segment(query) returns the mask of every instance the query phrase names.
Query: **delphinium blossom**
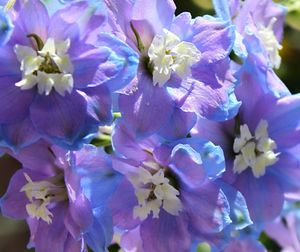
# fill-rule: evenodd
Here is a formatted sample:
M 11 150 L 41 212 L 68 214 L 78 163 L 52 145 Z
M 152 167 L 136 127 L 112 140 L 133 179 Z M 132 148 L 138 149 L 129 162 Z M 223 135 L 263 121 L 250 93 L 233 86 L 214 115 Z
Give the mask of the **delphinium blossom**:
M 82 1 L 70 4 L 56 12 L 50 17 L 44 5 L 38 0 L 24 2 L 21 8 L 14 11 L 13 19 L 14 31 L 9 41 L 0 48 L 0 79 L 1 83 L 0 96 L 1 103 L 0 110 L 0 117 L 1 133 L 4 144 L 16 149 L 37 141 L 41 137 L 67 148 L 78 148 L 82 143 L 90 140 L 93 134 L 97 132 L 98 126 L 112 123 L 112 109 L 111 92 L 127 84 L 135 74 L 137 63 L 136 53 L 115 37 L 103 34 L 103 41 L 106 45 L 95 46 L 86 42 L 95 31 L 99 35 L 99 28 L 105 20 L 105 14 L 91 15 L 88 2 Z M 98 45 L 103 42 L 99 37 Z
M 85 146 L 78 152 L 69 152 L 55 146 L 40 141 L 19 152 L 15 157 L 22 163 L 23 167 L 15 173 L 11 179 L 7 192 L 1 199 L 1 211 L 3 215 L 16 219 L 26 219 L 31 232 L 29 248 L 34 247 L 37 252 L 66 251 L 66 252 L 87 251 L 87 245 L 95 251 L 99 252 L 106 251 L 106 247 L 110 244 L 112 237 L 112 228 L 111 215 L 106 204 L 110 194 L 114 191 L 120 177 L 111 167 L 111 162 L 107 154 L 102 150 L 90 145 Z
M 123 235 L 128 236 L 132 232 L 138 233 L 136 237 L 141 237 L 142 251 L 188 251 L 194 238 L 206 239 L 205 235 L 212 235 L 219 232 L 231 222 L 229 215 L 229 206 L 225 195 L 218 185 L 213 182 L 224 170 L 223 152 L 219 147 L 200 139 L 183 139 L 169 143 L 165 143 L 155 136 L 136 141 L 135 134 L 127 129 L 122 122 L 116 125 L 113 135 L 113 145 L 117 156 L 113 158 L 113 168 L 125 175 L 110 202 L 115 227 L 127 232 Z
M 234 116 L 239 106 L 234 95 L 234 80 L 229 69 L 229 55 L 234 40 L 233 28 L 226 23 L 212 17 L 198 17 L 193 20 L 189 13 L 183 13 L 175 17 L 175 6 L 172 0 L 155 1 L 136 0 L 138 1 L 106 1 L 109 11 L 107 29 L 128 43 L 139 55 L 139 68 L 137 77 L 130 86 L 124 89 L 119 99 L 119 109 L 128 127 L 132 128 L 141 136 L 146 136 L 157 132 L 166 138 L 173 139 L 184 137 L 196 122 L 196 114 L 215 120 L 224 120 Z
M 258 84 L 264 86 L 265 89 L 271 91 L 278 96 L 289 95 L 290 92 L 277 76 L 273 70 L 279 68 L 281 62 L 280 51 L 282 48 L 281 42 L 283 37 L 284 22 L 287 9 L 283 6 L 270 0 L 247 0 L 243 2 L 235 0 L 229 1 L 225 0 L 214 0 L 214 5 L 218 16 L 224 20 L 235 26 L 235 41 L 233 49 L 236 55 L 240 57 L 244 63 L 243 67 L 246 69 L 248 64 L 256 65 L 258 71 L 262 73 Z
M 271 92 L 266 93 L 262 86 L 257 83 L 260 73 L 255 66 L 246 72 L 242 71 L 240 78 L 240 85 L 236 90 L 237 97 L 242 103 L 241 107 L 238 114 L 234 119 L 224 122 L 217 123 L 212 121 L 200 119 L 197 127 L 198 135 L 211 141 L 216 144 L 220 145 L 224 151 L 226 162 L 226 171 L 224 174 L 223 179 L 238 189 L 245 197 L 252 221 L 257 224 L 262 224 L 275 218 L 280 214 L 284 200 L 284 194 L 290 192 L 294 192 L 299 190 L 299 164 L 297 156 L 297 146 L 300 140 L 299 128 L 300 98 L 298 94 L 294 95 L 286 96 L 280 98 L 275 96 Z
M 287 9 L 282 5 L 275 3 L 271 0 L 247 0 L 243 2 L 234 0 L 230 1 L 214 0 L 214 2 L 218 16 L 226 20 L 232 20 L 233 24 L 235 24 L 237 33 L 236 39 L 244 39 L 243 43 L 247 43 L 251 36 L 257 39 L 258 46 L 257 50 L 262 49 L 264 56 L 268 61 L 270 66 L 275 68 L 279 68 L 281 62 L 281 58 L 279 52 L 282 48 L 281 42 L 283 33 L 283 28 L 285 16 Z
M 1 214 L 10 218 L 26 220 L 30 231 L 29 247 L 39 252 L 106 252 L 114 241 L 126 252 L 195 252 L 200 243 L 206 243 L 213 252 L 266 252 L 258 237 L 264 230 L 287 251 L 299 251 L 299 242 L 297 230 L 298 217 L 282 210 L 286 199 L 299 199 L 300 185 L 299 149 L 300 145 L 300 94 L 292 94 L 274 72 L 280 67 L 284 20 L 287 9 L 270 0 L 213 0 L 216 16 L 192 17 L 188 11 L 175 16 L 176 6 L 172 0 L 0 0 L 0 152 L 13 156 L 23 166 L 11 177 L 7 191 L 0 201 Z

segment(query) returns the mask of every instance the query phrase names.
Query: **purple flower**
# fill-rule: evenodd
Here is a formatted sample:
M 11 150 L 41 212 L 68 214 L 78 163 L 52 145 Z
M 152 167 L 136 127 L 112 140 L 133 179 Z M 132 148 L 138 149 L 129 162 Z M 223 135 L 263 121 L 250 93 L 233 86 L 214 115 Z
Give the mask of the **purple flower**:
M 140 236 L 142 245 L 144 251 L 188 251 L 194 237 L 205 240 L 205 235 L 217 233 L 230 223 L 228 203 L 224 194 L 218 185 L 213 180 L 221 174 L 224 168 L 222 151 L 219 147 L 200 139 L 183 139 L 169 144 L 164 143 L 155 136 L 136 141 L 135 134 L 127 130 L 122 123 L 117 124 L 113 136 L 113 145 L 118 156 L 113 159 L 113 167 L 124 176 L 110 203 L 116 228 L 126 231 L 123 240 L 128 247 L 132 246 L 130 233 L 133 232 Z
M 279 52 L 282 48 L 281 43 L 285 16 L 287 11 L 285 7 L 270 0 L 248 0 L 242 3 L 239 1 L 234 0 L 228 1 L 218 0 L 214 0 L 214 3 L 216 10 L 218 16 L 227 21 L 232 20 L 232 23 L 236 25 L 236 37 L 235 50 L 238 55 L 241 56 L 247 52 L 244 44 L 248 44 L 251 40 L 255 40 L 257 48 L 252 48 L 252 50 L 247 49 L 250 54 L 259 52 L 265 55 L 269 66 L 276 68 L 279 68 L 281 60 Z
M 188 12 L 175 17 L 175 6 L 172 0 L 156 1 L 135 0 L 137 1 L 106 1 L 109 9 L 108 21 L 109 27 L 107 29 L 128 43 L 138 53 L 140 58 L 139 69 L 137 77 L 119 98 L 119 108 L 127 125 L 141 136 L 157 133 L 168 139 L 175 139 L 185 136 L 196 122 L 196 114 L 215 120 L 223 120 L 234 116 L 240 104 L 235 99 L 233 92 L 234 87 L 233 83 L 234 79 L 229 70 L 229 62 L 228 55 L 232 47 L 233 35 L 232 27 L 211 17 L 199 17 L 193 20 Z
M 20 148 L 38 140 L 42 137 L 61 146 L 69 148 L 77 148 L 84 142 L 89 141 L 100 125 L 111 123 L 112 119 L 111 93 L 127 84 L 134 77 L 137 65 L 136 53 L 119 40 L 108 34 L 100 34 L 99 30 L 105 19 L 105 14 L 96 12 L 93 16 L 88 2 L 84 1 L 77 2 L 57 11 L 50 18 L 44 5 L 39 0 L 28 1 L 17 11 L 13 21 L 15 28 L 11 38 L 6 45 L 0 48 L 0 79 L 2 86 L 0 93 L 0 121 L 2 137 L 8 146 L 15 148 Z M 96 46 L 87 42 L 95 40 L 95 34 L 99 35 Z
M 118 182 L 118 175 L 111 169 L 109 157 L 101 150 L 93 146 L 86 145 L 78 152 L 68 152 L 57 147 L 49 145 L 40 141 L 25 148 L 15 156 L 23 164 L 23 168 L 17 171 L 12 177 L 7 191 L 1 200 L 1 210 L 3 215 L 17 219 L 26 219 L 30 229 L 31 235 L 29 247 L 35 247 L 36 251 L 48 252 L 53 251 L 87 251 L 87 244 L 95 251 L 104 251 L 110 243 L 112 236 L 112 227 L 111 216 L 106 203 Z
M 233 47 L 235 54 L 244 60 L 242 70 L 249 71 L 248 68 L 256 67 L 261 79 L 257 82 L 261 85 L 263 85 L 267 92 L 271 91 L 277 96 L 290 95 L 290 92 L 277 76 L 273 70 L 273 68 L 279 68 L 281 60 L 281 58 L 279 53 L 282 47 L 281 42 L 283 33 L 284 21 L 286 12 L 286 8 L 279 4 L 275 3 L 271 0 L 263 0 L 245 1 L 242 3 L 236 0 L 227 1 L 219 0 L 214 0 L 214 5 L 218 16 L 222 19 L 230 23 L 235 25 L 235 42 Z
M 209 140 L 221 146 L 225 154 L 226 164 L 227 167 L 222 179 L 231 184 L 242 193 L 246 200 L 252 221 L 255 223 L 261 223 L 272 220 L 278 216 L 282 209 L 284 198 L 284 193 L 299 191 L 299 165 L 298 152 L 296 147 L 299 143 L 300 139 L 299 124 L 299 112 L 300 98 L 299 94 L 278 98 L 271 93 L 267 93 L 258 82 L 262 78 L 262 74 L 258 72 L 256 66 L 240 76 L 241 84 L 236 90 L 237 97 L 242 101 L 242 105 L 238 114 L 235 119 L 224 122 L 217 123 L 212 121 L 201 119 L 197 127 L 198 132 L 196 135 Z

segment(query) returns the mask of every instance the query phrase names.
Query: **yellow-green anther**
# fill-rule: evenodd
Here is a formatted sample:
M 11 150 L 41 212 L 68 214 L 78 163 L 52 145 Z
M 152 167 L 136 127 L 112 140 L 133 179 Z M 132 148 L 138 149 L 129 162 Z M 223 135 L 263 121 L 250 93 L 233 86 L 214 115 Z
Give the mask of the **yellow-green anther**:
M 6 12 L 13 8 L 16 2 L 16 0 L 8 0 L 8 1 L 4 7 L 4 11 Z

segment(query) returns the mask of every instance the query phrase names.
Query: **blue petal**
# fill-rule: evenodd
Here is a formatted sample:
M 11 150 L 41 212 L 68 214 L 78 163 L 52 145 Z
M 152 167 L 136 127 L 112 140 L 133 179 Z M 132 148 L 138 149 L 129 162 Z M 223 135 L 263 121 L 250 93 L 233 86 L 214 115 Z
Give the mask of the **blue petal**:
M 225 21 L 231 21 L 231 16 L 229 6 L 229 1 L 227 0 L 213 0 L 214 7 L 218 17 L 222 18 Z
M 90 248 L 95 252 L 104 252 L 111 242 L 113 234 L 113 230 L 112 219 L 107 207 L 99 207 L 93 209 L 94 221 L 92 225 L 89 229 L 84 235 L 84 239 Z
M 181 143 L 187 143 L 200 153 L 204 168 L 208 177 L 212 179 L 219 177 L 225 170 L 225 160 L 223 151 L 221 147 L 213 144 L 213 143 L 202 139 L 200 138 L 194 137 L 190 139 L 185 139 L 183 142 L 181 139 Z
M 11 35 L 13 31 L 14 26 L 13 25 L 11 21 L 9 15 L 8 17 L 7 12 L 4 11 L 0 5 L 0 46 L 4 45 L 10 38 Z

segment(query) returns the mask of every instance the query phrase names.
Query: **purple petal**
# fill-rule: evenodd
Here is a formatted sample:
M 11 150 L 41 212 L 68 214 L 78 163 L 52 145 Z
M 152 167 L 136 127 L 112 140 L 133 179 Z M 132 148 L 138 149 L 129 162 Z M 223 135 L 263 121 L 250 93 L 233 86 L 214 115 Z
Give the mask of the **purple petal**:
M 251 219 L 255 223 L 259 223 L 272 220 L 279 216 L 283 206 L 284 197 L 282 189 L 274 176 L 273 177 L 266 174 L 262 177 L 258 178 L 255 178 L 250 170 L 246 170 L 238 176 L 234 186 L 242 193 L 245 198 L 247 204 Z
M 295 250 L 290 251 L 296 251 L 300 249 L 300 244 L 298 236 L 298 227 L 299 220 L 296 212 L 292 213 L 289 213 L 284 216 L 286 222 L 284 224 L 281 218 L 277 218 L 273 223 L 268 223 L 266 226 L 265 231 L 269 237 L 270 237 L 276 241 L 281 247 L 286 249 L 290 248 L 294 248 Z
M 95 120 L 97 125 L 107 125 L 111 124 L 113 118 L 112 117 L 112 103 L 111 94 L 108 88 L 102 85 L 98 86 L 84 89 L 85 94 L 86 94 L 87 105 L 88 114 Z
M 18 80 L 17 78 L 8 76 L 2 77 L 0 76 L 1 87 L 0 92 L 0 123 L 15 123 L 24 119 L 29 113 L 29 107 L 31 104 L 35 95 L 35 90 L 22 90 L 14 85 Z
M 74 67 L 74 72 L 73 76 L 74 80 L 74 84 L 76 88 L 84 88 L 90 85 L 97 85 L 101 84 L 106 80 L 100 79 L 102 78 L 97 77 L 97 73 L 104 75 L 108 78 L 112 76 L 116 73 L 115 65 L 109 60 L 110 55 L 112 54 L 112 50 L 107 47 L 103 47 L 97 48 L 93 46 L 81 43 L 74 43 L 69 52 L 72 57 L 72 63 Z
M 54 156 L 49 144 L 46 142 L 41 140 L 39 141 L 24 148 L 23 148 L 16 153 L 12 152 L 11 155 L 13 156 L 23 164 L 23 167 L 29 168 L 29 169 L 39 173 L 42 173 L 48 176 L 52 176 L 56 174 L 57 170 L 54 166 L 56 157 Z
M 213 63 L 217 61 L 221 60 L 228 56 L 232 48 L 234 40 L 234 33 L 235 31 L 233 26 L 228 26 L 228 24 L 219 21 L 200 17 L 196 19 L 194 23 L 193 28 L 194 35 L 191 41 L 197 46 L 201 53 L 201 58 L 203 62 Z
M 285 192 L 291 192 L 296 193 L 299 191 L 300 187 L 299 181 L 300 179 L 300 162 L 298 152 L 299 154 L 299 146 L 295 149 L 294 149 L 290 152 L 284 152 L 280 153 L 278 157 L 279 159 L 277 163 L 271 167 L 269 168 L 269 172 L 277 178 L 280 184 L 284 191 Z
M 231 97 L 230 96 L 229 91 L 233 92 L 232 88 L 229 88 L 225 86 L 219 86 L 218 88 L 211 86 L 206 85 L 206 84 L 193 79 L 189 79 L 182 83 L 182 87 L 176 90 L 174 89 L 171 91 L 173 96 L 180 100 L 184 101 L 182 106 L 182 110 L 189 112 L 196 112 L 201 116 L 213 120 L 225 120 L 230 118 L 236 114 L 236 111 L 239 106 L 238 102 L 233 101 L 233 107 L 231 106 L 230 101 Z
M 235 124 L 235 120 L 230 120 L 223 122 L 218 122 L 199 118 L 196 126 L 197 130 L 197 133 L 192 134 L 198 136 L 203 139 L 208 139 L 215 144 L 221 146 L 224 152 L 225 156 L 230 156 L 233 151 L 233 140 L 235 132 L 234 133 Z
M 145 251 L 154 251 L 158 252 L 173 251 L 188 251 L 190 247 L 191 243 L 191 238 L 188 232 L 187 220 L 185 215 L 174 216 L 169 214 L 163 210 L 161 210 L 158 219 L 149 217 L 141 224 L 140 228 L 140 232 L 143 243 L 143 247 Z
M 9 77 L 9 75 L 12 79 L 11 83 L 15 83 L 15 78 L 17 82 L 21 77 L 20 64 L 17 59 L 13 46 L 1 46 L 0 49 L 0 78 Z
M 122 235 L 120 243 L 121 248 L 129 251 L 143 251 L 142 245 L 142 241 L 140 236 L 140 232 L 139 225 L 138 227 L 132 230 L 125 231 Z
M 87 104 L 85 99 L 77 92 L 73 92 L 71 95 L 67 94 L 63 97 L 56 93 L 52 93 L 48 96 L 40 95 L 37 96 L 30 109 L 31 118 L 34 125 L 41 134 L 45 136 L 67 144 L 71 146 L 74 142 L 80 135 L 82 133 L 86 117 L 86 110 Z
M 88 2 L 81 1 L 81 2 L 74 4 L 72 4 L 54 13 L 54 14 L 51 18 L 48 30 L 49 30 L 49 37 L 53 37 L 57 39 L 64 40 L 68 39 L 69 37 L 72 41 L 73 40 L 79 37 L 79 27 L 77 22 L 80 20 L 84 11 L 88 6 Z
M 67 228 L 74 238 L 77 239 L 80 237 L 81 233 L 88 229 L 88 227 L 92 225 L 93 219 L 92 209 L 90 203 L 83 193 L 81 188 L 80 181 L 80 177 L 69 167 L 65 169 L 65 182 L 68 192 L 69 204 L 68 208 L 64 222 Z
M 35 1 L 28 1 L 24 4 L 20 10 L 20 13 L 15 23 L 20 27 L 20 29 L 17 35 L 15 30 L 13 36 L 14 37 L 15 37 L 15 33 L 20 39 L 20 41 L 23 41 L 27 39 L 26 36 L 29 34 L 34 34 L 38 35 L 44 42 L 47 38 L 48 34 L 47 30 L 49 22 L 49 17 L 48 12 L 46 8 L 42 3 L 43 2 L 39 1 L 33 0 Z M 36 20 L 33 23 L 32 20 Z M 20 38 L 23 37 L 23 39 Z M 30 41 L 29 38 L 28 41 Z
M 138 202 L 133 188 L 130 182 L 126 179 L 124 179 L 121 183 L 109 202 L 109 206 L 112 212 L 113 220 L 115 226 L 122 229 L 132 229 L 136 227 L 140 222 L 139 218 L 134 219 L 133 214 L 133 208 L 138 205 Z M 119 196 L 122 195 L 122 197 Z
M 193 148 L 188 145 L 184 144 L 178 144 L 172 150 L 170 162 L 169 166 L 179 177 L 186 185 L 188 187 L 194 188 L 199 186 L 202 184 L 206 177 L 205 171 L 202 165 L 202 160 L 200 154 L 193 149 Z
M 111 156 L 106 153 L 103 149 L 104 148 L 97 148 L 96 146 L 92 145 L 84 145 L 80 150 L 75 152 L 75 158 L 74 169 L 83 169 L 89 173 L 102 171 L 104 173 L 109 173 L 112 171 L 111 162 Z
M 170 162 L 170 158 L 172 151 L 172 146 L 166 144 L 162 144 L 160 145 L 154 149 L 153 154 L 153 156 L 157 162 L 158 163 L 167 167 L 168 166 Z
M 240 240 L 234 240 L 232 241 L 225 247 L 224 252 L 248 252 L 252 251 L 259 252 L 267 252 L 267 251 L 262 244 L 258 241 L 248 238 L 250 239 Z
M 147 76 L 143 76 L 140 81 L 139 80 L 140 85 L 137 91 L 128 95 L 120 95 L 119 100 L 119 106 L 123 117 L 126 124 L 131 128 L 139 135 L 149 135 L 157 131 L 165 125 L 169 120 L 173 112 L 174 107 L 174 103 L 167 92 L 163 87 L 153 86 L 152 80 Z
M 142 161 L 148 157 L 148 155 L 145 150 L 152 150 L 157 143 L 157 141 L 155 137 L 148 138 L 140 140 L 137 142 L 136 140 L 137 138 L 133 131 L 127 129 L 123 121 L 117 120 L 114 128 L 112 136 L 112 142 L 113 146 L 117 153 L 118 154 L 123 155 L 127 158 L 131 158 L 134 160 L 138 161 Z
M 5 216 L 6 216 L 17 219 L 25 219 L 28 215 L 26 209 L 26 204 L 30 202 L 29 201 L 24 192 L 20 192 L 21 189 L 27 182 L 24 175 L 25 170 L 23 168 L 22 170 L 18 170 L 12 177 L 9 184 L 6 194 L 2 197 L 0 202 L 1 208 L 1 213 Z
M 159 133 L 160 135 L 169 140 L 173 140 L 181 138 L 184 138 L 190 131 L 195 124 L 197 120 L 197 117 L 195 113 L 190 112 L 186 112 L 182 110 L 179 108 L 175 108 L 170 120 L 166 125 L 166 126 L 161 129 Z
M 33 125 L 30 119 L 28 117 L 22 121 L 12 124 L 5 124 L 2 126 L 2 130 L 3 138 L 8 145 L 15 149 L 19 149 L 29 145 L 37 141 L 40 137 Z
M 109 33 L 101 33 L 98 37 L 98 39 L 95 45 L 102 48 L 110 48 L 110 54 L 108 58 L 107 57 L 107 62 L 102 64 L 96 74 L 94 80 L 95 83 L 102 83 L 106 85 L 111 91 L 115 91 L 120 89 L 129 84 L 136 75 L 137 70 L 139 62 L 139 55 L 131 48 L 125 43 L 113 36 Z
M 162 1 L 156 0 L 150 1 L 140 0 L 136 0 L 133 9 L 132 20 L 145 20 L 150 24 L 152 24 L 155 34 L 161 33 L 163 28 L 168 29 L 170 28 L 172 21 L 174 17 L 176 7 L 173 1 L 169 0 Z M 146 12 L 143 10 L 147 10 Z
M 277 101 L 273 108 L 269 104 L 269 110 L 264 112 L 266 116 L 262 117 L 268 121 L 269 129 L 268 129 L 270 137 L 275 140 L 279 148 L 286 148 L 291 147 L 298 144 L 300 140 L 299 122 L 298 118 L 300 117 L 300 109 L 299 111 L 300 103 L 300 95 L 296 94 L 297 95 L 293 95 L 284 97 Z
M 82 245 L 83 241 L 82 240 L 78 240 L 78 241 L 73 238 L 69 233 L 65 242 L 64 249 L 63 251 L 69 252 L 86 252 L 88 251 L 86 247 L 85 246 L 82 250 Z
M 170 31 L 174 33 L 178 36 L 183 40 L 185 41 L 189 41 L 191 38 L 191 32 L 188 32 L 191 30 L 192 18 L 191 14 L 188 12 L 183 12 L 175 17 L 172 23 L 172 25 L 170 29 Z
M 34 245 L 36 251 L 50 252 L 57 251 L 64 251 L 64 247 L 68 236 L 68 232 L 64 224 L 63 218 L 67 209 L 67 203 L 59 203 L 55 208 L 51 209 L 51 212 L 54 216 L 50 225 L 44 221 L 40 220 L 36 222 L 29 222 L 31 233 L 31 241 Z
M 196 190 L 192 190 L 188 191 L 182 190 L 181 192 L 182 196 L 181 196 L 185 209 L 190 217 L 190 224 L 192 229 L 197 235 L 201 236 L 206 233 L 214 233 L 219 232 L 226 226 L 231 222 L 229 215 L 230 212 L 229 205 L 225 196 L 218 185 L 210 182 L 200 188 Z

